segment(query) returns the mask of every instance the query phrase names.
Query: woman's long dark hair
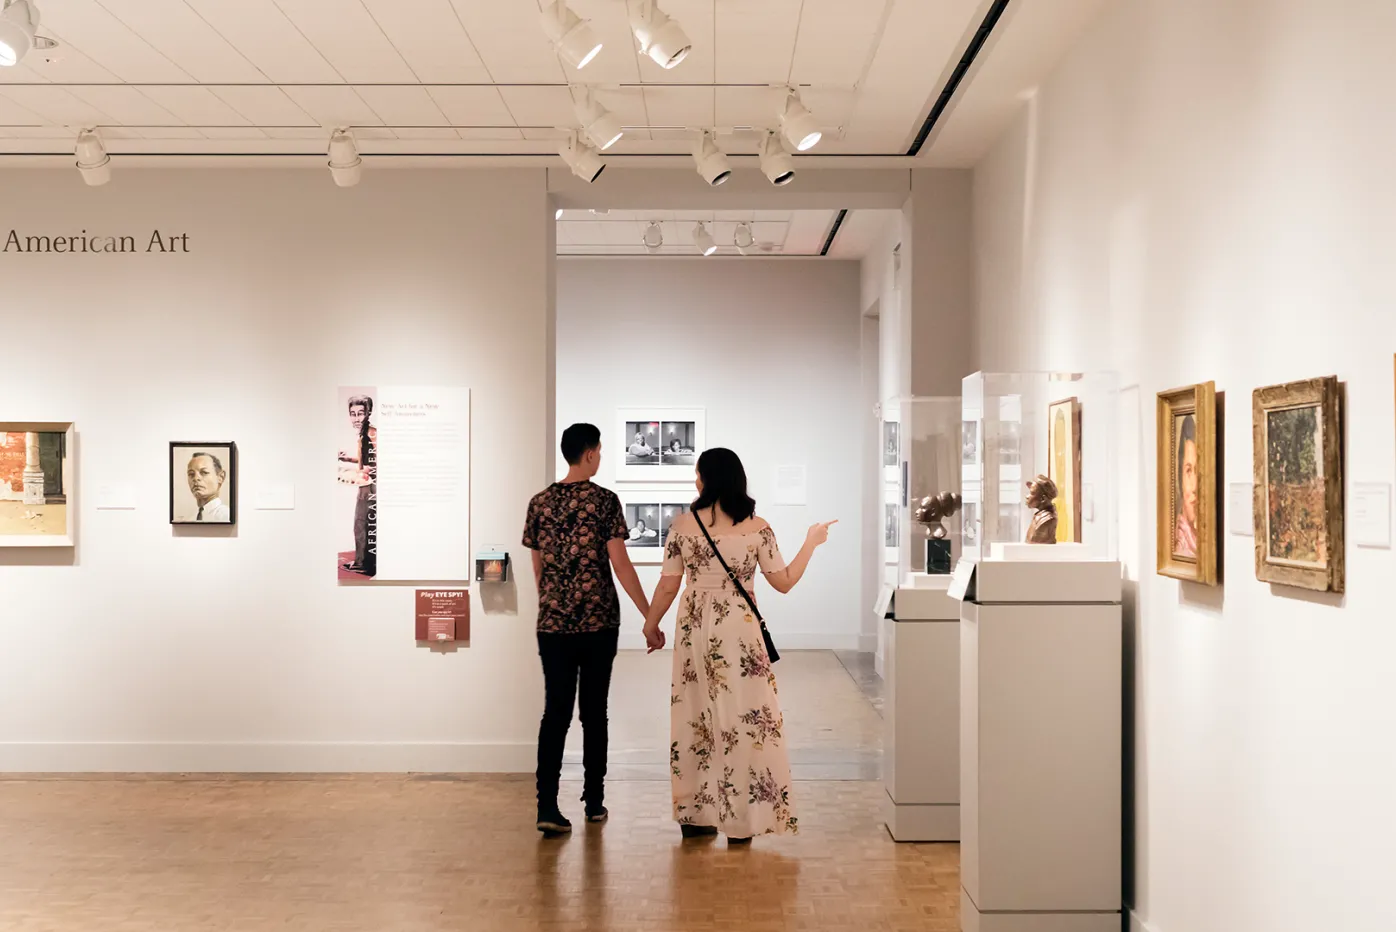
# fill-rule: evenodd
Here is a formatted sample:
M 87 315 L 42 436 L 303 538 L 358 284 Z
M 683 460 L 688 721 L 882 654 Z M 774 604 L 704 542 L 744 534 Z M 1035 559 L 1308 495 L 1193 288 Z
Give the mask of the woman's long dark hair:
M 702 453 L 698 460 L 697 471 L 703 483 L 702 491 L 692 505 L 692 510 L 696 516 L 699 511 L 717 505 L 734 523 L 739 524 L 754 515 L 756 502 L 748 494 L 748 480 L 742 462 L 734 451 L 724 448 L 713 448 Z

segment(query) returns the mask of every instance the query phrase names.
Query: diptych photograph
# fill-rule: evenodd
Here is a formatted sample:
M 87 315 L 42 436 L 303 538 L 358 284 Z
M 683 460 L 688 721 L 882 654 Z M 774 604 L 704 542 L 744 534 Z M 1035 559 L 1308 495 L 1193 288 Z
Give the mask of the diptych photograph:
M 639 491 L 622 495 L 622 503 L 627 533 L 625 544 L 632 562 L 641 565 L 663 563 L 664 549 L 674 521 L 688 510 L 694 494 L 692 490 L 660 490 L 656 491 Z
M 236 525 L 237 489 L 237 452 L 235 443 L 230 441 L 210 442 L 176 441 L 169 444 L 169 496 L 170 524 L 175 525 Z
M 653 481 L 662 482 L 691 480 L 698 456 L 704 448 L 705 420 L 703 409 L 624 409 L 618 413 L 618 432 L 613 441 L 607 440 L 607 449 L 621 450 L 616 467 L 616 480 L 621 481 Z
M 1157 572 L 1162 575 L 1212 586 L 1219 582 L 1219 560 L 1217 499 L 1219 484 L 1217 453 L 1217 401 L 1212 381 L 1159 393 L 1157 407 Z

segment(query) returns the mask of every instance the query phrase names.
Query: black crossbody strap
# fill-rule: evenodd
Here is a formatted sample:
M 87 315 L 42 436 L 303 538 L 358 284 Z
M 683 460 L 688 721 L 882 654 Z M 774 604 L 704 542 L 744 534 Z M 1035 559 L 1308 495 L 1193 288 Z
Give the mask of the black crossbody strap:
M 723 557 L 713 538 L 706 527 L 701 515 L 695 513 L 694 517 L 702 530 L 703 534 L 718 560 L 721 566 L 740 594 L 755 614 L 758 622 L 764 622 L 760 612 L 753 600 L 736 575 L 730 568 Z

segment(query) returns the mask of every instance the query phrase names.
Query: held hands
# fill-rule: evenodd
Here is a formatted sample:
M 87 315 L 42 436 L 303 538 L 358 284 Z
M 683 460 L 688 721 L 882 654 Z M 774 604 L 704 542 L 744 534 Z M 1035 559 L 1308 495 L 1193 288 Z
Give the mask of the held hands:
M 664 632 L 659 627 L 657 623 L 646 623 L 644 630 L 645 637 L 648 648 L 647 653 L 652 653 L 665 647 L 666 639 Z
M 829 535 L 829 528 L 834 524 L 838 523 L 838 519 L 822 523 L 817 523 L 811 526 L 807 534 L 807 544 L 813 547 L 817 547 L 827 542 Z

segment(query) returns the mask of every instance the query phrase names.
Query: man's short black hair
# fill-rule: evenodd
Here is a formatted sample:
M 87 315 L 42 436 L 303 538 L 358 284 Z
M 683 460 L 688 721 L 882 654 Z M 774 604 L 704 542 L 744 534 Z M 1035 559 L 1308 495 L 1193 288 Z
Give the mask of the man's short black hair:
M 588 423 L 579 423 L 569 426 L 563 433 L 561 443 L 561 451 L 568 465 L 577 465 L 586 453 L 597 448 L 601 445 L 601 431 L 595 426 Z

